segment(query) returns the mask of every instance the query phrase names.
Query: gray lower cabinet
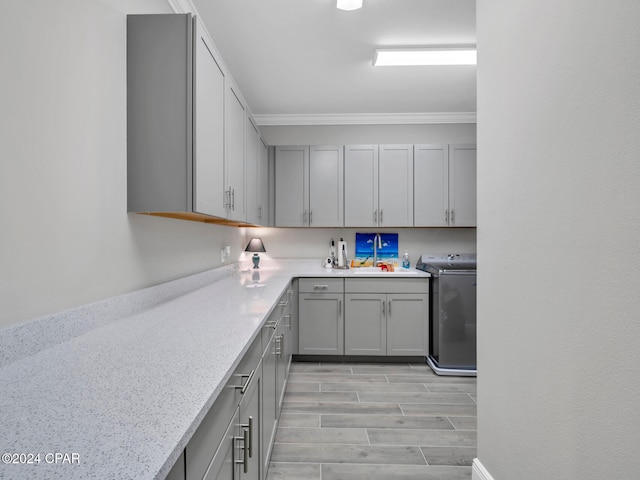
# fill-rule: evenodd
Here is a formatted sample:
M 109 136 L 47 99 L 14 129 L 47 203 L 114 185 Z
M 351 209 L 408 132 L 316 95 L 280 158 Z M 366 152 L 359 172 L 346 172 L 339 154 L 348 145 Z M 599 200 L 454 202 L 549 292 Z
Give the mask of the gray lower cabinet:
M 345 294 L 345 355 L 387 355 L 386 304 L 386 294 Z
M 386 279 L 362 278 L 360 279 L 345 279 L 345 355 L 368 355 L 405 356 L 426 355 L 428 351 L 428 279 L 424 278 L 417 279 L 405 278 Z
M 223 438 L 203 478 L 205 480 L 231 480 L 239 478 L 239 469 L 236 463 L 236 455 L 242 447 L 237 444 L 240 438 L 239 433 L 239 410 L 237 407 L 235 412 L 224 433 Z
M 169 473 L 165 478 L 165 480 L 185 480 L 185 465 L 184 450 Z
M 344 294 L 344 279 L 316 278 L 300 278 L 299 283 L 299 353 L 311 355 L 344 355 L 344 312 L 343 308 Z
M 262 359 L 263 370 L 262 393 L 262 410 L 261 414 L 262 428 L 262 451 L 261 455 L 263 478 L 266 478 L 271 455 L 271 450 L 275 437 L 279 416 L 283 401 L 289 368 L 292 356 L 290 334 L 292 327 L 291 303 L 292 293 L 291 285 L 280 298 L 274 310 L 265 324 L 262 331 L 263 348 Z

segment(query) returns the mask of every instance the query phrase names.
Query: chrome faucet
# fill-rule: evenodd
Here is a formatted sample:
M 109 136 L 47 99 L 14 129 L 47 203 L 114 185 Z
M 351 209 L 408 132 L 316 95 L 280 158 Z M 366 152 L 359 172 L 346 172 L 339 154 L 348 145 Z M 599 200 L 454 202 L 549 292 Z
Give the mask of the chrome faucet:
M 374 239 L 373 245 L 374 249 L 373 254 L 373 266 L 376 267 L 378 266 L 377 254 L 377 250 L 378 248 L 382 249 L 382 244 L 381 237 L 380 233 L 376 233 Z

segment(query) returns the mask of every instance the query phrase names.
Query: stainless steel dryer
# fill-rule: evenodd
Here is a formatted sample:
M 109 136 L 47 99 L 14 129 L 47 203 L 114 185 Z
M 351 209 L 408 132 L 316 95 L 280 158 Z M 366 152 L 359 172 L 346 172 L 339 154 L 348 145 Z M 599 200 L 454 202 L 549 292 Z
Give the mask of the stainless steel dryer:
M 430 273 L 429 350 L 428 363 L 437 375 L 477 376 L 476 351 L 476 254 L 422 254 L 416 268 Z

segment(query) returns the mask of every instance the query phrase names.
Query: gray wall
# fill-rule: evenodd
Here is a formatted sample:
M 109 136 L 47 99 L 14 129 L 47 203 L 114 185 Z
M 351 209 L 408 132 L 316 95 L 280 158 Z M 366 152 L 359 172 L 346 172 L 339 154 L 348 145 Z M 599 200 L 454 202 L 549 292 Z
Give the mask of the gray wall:
M 478 195 L 479 199 L 478 236 L 478 361 L 478 459 L 495 480 L 570 480 L 631 479 L 640 477 L 640 410 L 637 403 L 640 396 L 640 298 L 638 294 L 640 262 L 640 81 L 640 3 L 635 0 L 570 0 L 559 2 L 485 0 L 478 2 Z
M 220 247 L 228 243 L 232 248 L 232 258 L 238 258 L 243 247 L 244 232 L 240 229 L 126 214 L 126 13 L 170 13 L 167 0 L 146 0 L 134 2 L 119 0 L 88 1 L 84 0 L 31 0 L 27 2 L 3 2 L 0 17 L 0 64 L 3 72 L 0 96 L 0 327 L 212 268 L 220 264 Z

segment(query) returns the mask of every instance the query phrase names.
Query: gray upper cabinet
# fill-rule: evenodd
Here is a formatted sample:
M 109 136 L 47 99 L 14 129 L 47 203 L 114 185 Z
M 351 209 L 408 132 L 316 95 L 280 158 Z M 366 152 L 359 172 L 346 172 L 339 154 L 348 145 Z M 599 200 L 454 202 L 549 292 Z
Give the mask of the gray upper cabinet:
M 225 130 L 226 148 L 226 157 L 225 161 L 226 171 L 227 215 L 228 219 L 244 222 L 246 221 L 245 196 L 245 121 L 246 113 L 245 108 L 234 87 L 229 86 L 226 91 L 226 126 Z
M 449 224 L 452 226 L 465 227 L 477 226 L 477 154 L 476 145 L 449 145 L 449 203 L 450 213 Z
M 345 198 L 344 227 L 366 227 L 378 225 L 378 145 L 351 145 L 345 147 Z
M 449 160 L 448 145 L 416 145 L 414 155 L 414 189 L 415 195 L 414 202 L 414 225 L 419 227 L 442 226 L 448 226 L 448 182 Z
M 246 129 L 246 153 L 245 157 L 246 161 L 246 221 L 251 224 L 258 225 L 267 225 L 268 219 L 267 201 L 268 177 L 268 160 L 266 151 L 266 147 L 263 143 L 257 128 L 249 118 L 247 118 Z
M 459 145 L 416 145 L 414 165 L 415 173 L 415 211 L 414 226 L 445 226 L 472 227 L 476 226 L 476 146 L 472 144 L 463 144 Z
M 345 226 L 356 227 L 394 227 L 413 226 L 413 145 L 366 145 L 364 146 L 345 146 L 345 213 Z
M 379 145 L 379 171 L 378 184 L 379 198 L 378 205 L 379 209 L 378 220 L 379 226 L 389 226 L 396 227 L 413 226 L 413 209 L 414 205 L 413 190 L 413 145 Z
M 344 164 L 343 146 L 281 146 L 276 148 L 276 227 L 330 227 L 343 226 Z
M 193 210 L 199 213 L 221 217 L 225 215 L 224 200 L 224 178 L 221 174 L 224 170 L 224 85 L 225 77 L 213 54 L 214 49 L 210 39 L 204 32 L 199 22 L 195 22 L 195 60 L 193 68 L 195 73 L 194 100 L 193 104 L 194 112 L 194 127 L 195 133 L 193 139 L 195 147 L 193 178 L 195 185 Z
M 309 146 L 278 146 L 276 150 L 275 171 L 275 226 L 280 227 L 301 227 L 308 226 L 309 201 L 308 196 L 308 182 Z
M 344 196 L 344 157 L 343 146 L 311 146 L 309 154 L 309 227 L 330 227 L 343 226 Z
M 197 20 L 189 14 L 173 15 L 131 15 L 127 17 L 127 63 L 128 211 L 141 212 L 159 212 L 196 213 L 214 216 L 224 216 L 223 166 L 224 162 L 224 74 L 214 56 L 212 44 Z

